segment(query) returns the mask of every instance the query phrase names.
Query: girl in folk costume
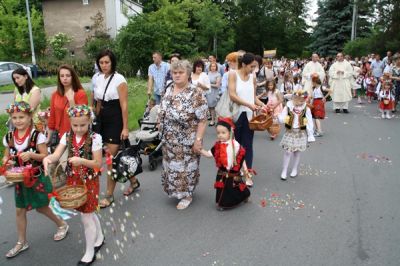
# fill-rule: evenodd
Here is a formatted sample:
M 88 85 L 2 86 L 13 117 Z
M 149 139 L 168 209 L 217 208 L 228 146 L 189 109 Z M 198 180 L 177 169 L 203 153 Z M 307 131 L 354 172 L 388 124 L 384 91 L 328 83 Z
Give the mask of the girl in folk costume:
M 379 93 L 379 100 L 380 98 L 379 105 L 379 109 L 381 110 L 382 114 L 382 118 L 385 119 L 383 118 L 391 119 L 392 117 L 390 113 L 394 108 L 394 102 L 395 98 L 392 91 L 392 85 L 391 81 L 385 81 L 383 87 L 383 88 Z
M 375 94 L 376 80 L 371 71 L 368 71 L 366 75 L 364 81 L 364 87 L 365 87 L 367 92 L 366 93 L 368 101 L 370 104 L 375 97 L 377 95 Z
M 217 135 L 217 141 L 211 149 L 210 151 L 201 150 L 201 154 L 206 157 L 214 157 L 218 170 L 214 186 L 216 190 L 216 203 L 218 208 L 232 208 L 245 201 L 249 198 L 250 192 L 246 184 L 248 182 L 252 184 L 251 180 L 251 176 L 244 160 L 246 151 L 233 137 L 234 124 L 230 118 L 221 118 L 218 122 L 216 127 Z M 244 183 L 242 179 L 240 171 L 242 168 L 247 179 L 246 183 Z
M 58 146 L 53 154 L 46 157 L 43 161 L 46 173 L 49 164 L 57 162 L 65 151 L 68 150 L 68 161 L 66 170 L 67 180 L 67 185 L 85 185 L 87 189 L 87 202 L 77 209 L 81 214 L 82 221 L 84 228 L 86 243 L 86 250 L 84 255 L 77 265 L 90 265 L 95 260 L 97 250 L 98 252 L 104 243 L 104 238 L 99 219 L 95 212 L 98 208 L 99 182 L 100 173 L 99 172 L 102 162 L 102 139 L 101 135 L 91 132 L 90 127 L 93 115 L 91 109 L 86 105 L 77 105 L 68 109 L 68 113 L 71 124 L 71 131 L 63 135 Z
M 43 174 L 42 167 L 42 160 L 47 154 L 46 139 L 44 135 L 33 128 L 32 121 L 32 111 L 29 104 L 25 102 L 15 102 L 9 106 L 7 110 L 15 129 L 7 133 L 3 140 L 5 151 L 2 161 L 4 165 L 10 162 L 14 163 L 14 168 L 9 170 L 17 172 L 20 167 L 25 166 L 24 170 L 24 181 L 15 184 L 16 221 L 18 237 L 17 243 L 12 249 L 7 252 L 6 257 L 10 258 L 14 257 L 23 251 L 30 248 L 26 239 L 27 219 L 27 211 L 35 209 L 40 213 L 46 216 L 56 224 L 58 228 L 56 233 L 53 238 L 56 241 L 64 239 L 69 229 L 68 225 L 56 216 L 53 213 L 49 207 L 48 193 L 52 192 L 52 186 L 49 178 Z M 1 170 L 5 170 L 5 165 Z
M 316 128 L 314 134 L 315 137 L 319 137 L 323 136 L 323 134 L 321 126 L 321 122 L 325 117 L 325 103 L 330 94 L 330 90 L 323 86 L 322 87 L 321 81 L 318 76 L 313 76 L 312 79 L 312 95 L 310 98 L 310 103 L 311 101 L 313 107 L 312 110 L 312 116 L 314 120 Z
M 283 97 L 281 93 L 277 88 L 276 90 L 276 85 L 274 81 L 268 81 L 266 85 L 267 87 L 267 94 L 268 100 L 267 105 L 264 106 L 262 110 L 263 112 L 271 114 L 274 118 L 275 120 L 282 111 L 283 107 L 282 105 L 283 99 Z M 270 135 L 271 140 L 274 140 L 275 138 L 279 133 L 279 131 L 275 132 Z
M 289 72 L 287 72 L 284 77 L 284 80 L 280 87 L 280 91 L 282 95 L 283 95 L 286 100 L 288 96 L 291 95 L 294 88 L 293 75 Z
M 280 123 L 285 123 L 286 131 L 280 144 L 284 150 L 283 165 L 281 176 L 282 181 L 287 179 L 287 171 L 291 157 L 294 161 L 292 170 L 290 176 L 292 177 L 296 177 L 298 173 L 298 169 L 300 158 L 300 152 L 305 151 L 307 147 L 307 141 L 310 142 L 316 141 L 313 135 L 313 128 L 312 115 L 310 109 L 306 106 L 307 92 L 304 90 L 299 90 L 294 92 L 292 100 L 288 102 L 282 112 L 278 117 Z
M 353 75 L 355 79 L 354 82 L 353 87 L 356 92 L 357 97 L 358 99 L 358 103 L 360 104 L 364 103 L 362 101 L 362 96 L 365 96 L 365 90 L 363 85 L 364 77 L 363 71 L 360 67 L 356 66 L 354 66 L 354 75 Z

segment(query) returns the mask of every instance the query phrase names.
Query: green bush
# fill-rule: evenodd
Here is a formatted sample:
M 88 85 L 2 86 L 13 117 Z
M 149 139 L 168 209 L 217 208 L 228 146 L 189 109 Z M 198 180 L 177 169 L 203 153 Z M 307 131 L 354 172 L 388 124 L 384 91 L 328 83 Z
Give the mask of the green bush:
M 48 75 L 57 75 L 58 69 L 62 64 L 67 64 L 73 66 L 79 76 L 87 76 L 91 77 L 94 73 L 94 60 L 89 59 L 85 59 L 69 58 L 61 61 L 54 58 L 48 57 L 44 57 L 46 58 L 40 58 L 38 61 L 38 65 L 46 71 L 48 72 Z
M 351 55 L 353 57 L 359 57 L 364 56 L 370 53 L 371 51 L 370 44 L 371 46 L 371 39 L 369 38 L 359 38 L 355 40 L 347 42 L 345 45 L 343 50 L 345 54 Z
M 71 42 L 72 38 L 66 35 L 65 33 L 60 32 L 49 38 L 48 43 L 49 41 L 49 46 L 51 47 L 53 55 L 59 60 L 60 60 L 64 59 L 68 52 L 68 49 L 64 47 L 69 43 Z
M 6 126 L 5 125 L 9 117 L 7 114 L 1 114 L 0 117 L 0 134 L 1 140 L 2 142 L 3 138 L 6 134 L 8 130 Z M 4 147 L 1 141 L 0 149 L 0 153 L 1 159 L 4 153 Z

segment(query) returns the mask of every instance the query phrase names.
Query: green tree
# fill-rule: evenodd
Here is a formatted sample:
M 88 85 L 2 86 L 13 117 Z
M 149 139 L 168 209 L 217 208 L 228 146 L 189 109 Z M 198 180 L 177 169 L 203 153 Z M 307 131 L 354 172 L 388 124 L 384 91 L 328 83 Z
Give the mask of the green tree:
M 1 0 L 0 5 L 0 60 L 12 60 L 19 61 L 28 59 L 31 55 L 31 51 L 29 37 L 28 25 L 26 13 L 26 7 L 21 4 L 26 2 L 25 1 L 17 0 Z M 42 15 L 36 8 L 31 5 L 31 20 L 34 44 L 35 46 L 35 51 L 38 55 L 43 54 L 46 47 L 46 39 Z
M 91 31 L 94 33 L 88 37 L 85 42 L 84 49 L 85 54 L 89 58 L 94 59 L 100 51 L 105 49 L 109 49 L 113 50 L 115 44 L 113 39 L 109 35 L 107 32 L 107 29 L 105 25 L 105 19 L 102 13 L 98 12 L 95 16 L 91 17 L 93 23 L 91 26 Z

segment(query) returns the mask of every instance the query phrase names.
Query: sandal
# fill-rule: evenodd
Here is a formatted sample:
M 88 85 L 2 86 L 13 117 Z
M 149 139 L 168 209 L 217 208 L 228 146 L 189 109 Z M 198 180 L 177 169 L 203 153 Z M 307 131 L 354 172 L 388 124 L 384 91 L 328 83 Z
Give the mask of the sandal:
M 16 256 L 20 253 L 24 251 L 29 248 L 29 246 L 27 242 L 23 243 L 18 241 L 14 248 L 13 248 L 7 252 L 6 257 L 8 258 L 12 258 Z
M 140 186 L 140 183 L 137 178 L 136 180 L 133 184 L 131 183 L 129 187 L 125 190 L 123 194 L 124 196 L 128 196 L 130 195 L 137 190 Z
M 66 222 L 63 226 L 58 227 L 56 234 L 55 234 L 53 239 L 55 240 L 53 241 L 58 241 L 63 240 L 66 236 L 68 232 L 69 228 L 69 226 Z
M 114 201 L 114 199 L 113 195 L 109 195 L 111 196 L 107 196 L 100 201 L 99 204 L 100 208 L 106 208 L 110 206 L 111 206 Z
M 183 210 L 187 208 L 191 203 L 192 202 L 192 198 L 185 198 L 181 199 L 177 206 L 175 207 L 179 210 Z

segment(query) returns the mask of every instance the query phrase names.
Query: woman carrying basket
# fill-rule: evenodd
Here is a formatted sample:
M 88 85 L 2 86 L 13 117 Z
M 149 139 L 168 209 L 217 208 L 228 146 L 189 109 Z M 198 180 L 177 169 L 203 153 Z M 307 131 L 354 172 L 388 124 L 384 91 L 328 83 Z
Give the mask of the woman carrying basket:
M 30 165 L 30 168 L 26 167 L 26 176 L 24 173 L 24 180 L 15 184 L 16 221 L 18 237 L 18 242 L 12 249 L 7 252 L 6 257 L 11 258 L 16 256 L 21 252 L 27 250 L 29 247 L 26 237 L 27 219 L 27 212 L 33 209 L 46 216 L 56 224 L 58 228 L 53 240 L 58 241 L 64 239 L 68 231 L 68 224 L 64 222 L 55 215 L 53 213 L 49 207 L 48 193 L 52 192 L 52 186 L 49 178 L 43 174 L 41 161 L 47 154 L 46 139 L 44 135 L 33 128 L 32 121 L 32 110 L 27 102 L 15 102 L 6 110 L 10 115 L 11 120 L 16 130 L 8 132 L 3 139 L 3 144 L 5 148 L 5 152 L 2 160 L 3 164 L 3 171 L 6 164 L 11 162 L 14 167 L 9 169 L 8 173 L 16 173 L 24 166 Z
M 71 124 L 71 131 L 63 135 L 54 153 L 43 159 L 43 165 L 47 174 L 48 165 L 58 161 L 67 148 L 68 154 L 68 161 L 66 170 L 68 186 L 85 185 L 87 189 L 87 201 L 75 209 L 80 211 L 85 234 L 86 244 L 86 250 L 84 255 L 77 265 L 90 265 L 96 259 L 96 252 L 100 250 L 104 242 L 104 238 L 99 219 L 95 212 L 98 208 L 99 183 L 100 169 L 102 162 L 102 137 L 98 134 L 94 133 L 89 130 L 93 115 L 91 109 L 86 105 L 77 105 L 68 109 L 68 113 Z

